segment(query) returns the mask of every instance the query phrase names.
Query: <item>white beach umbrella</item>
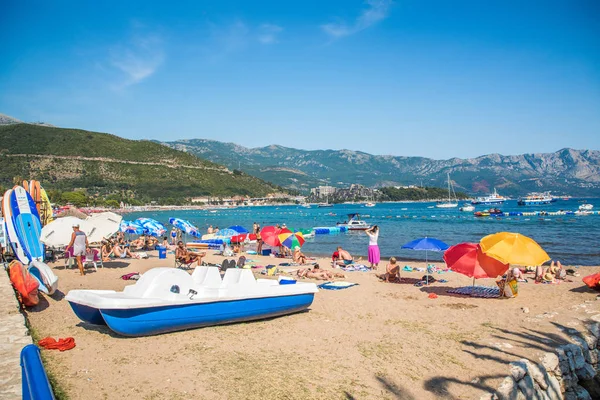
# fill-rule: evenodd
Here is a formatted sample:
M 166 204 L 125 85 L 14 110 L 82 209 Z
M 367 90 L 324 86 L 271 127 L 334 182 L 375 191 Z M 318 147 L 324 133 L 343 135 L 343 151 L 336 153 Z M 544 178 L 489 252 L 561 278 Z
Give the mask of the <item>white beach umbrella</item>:
M 119 230 L 120 224 L 123 217 L 113 212 L 103 212 L 91 216 L 84 220 L 81 229 L 86 233 L 89 243 L 94 243 L 102 241 L 103 239 L 111 236 Z
M 82 226 L 84 221 L 78 218 L 70 216 L 59 218 L 44 226 L 41 231 L 40 240 L 41 242 L 50 247 L 60 247 L 67 246 L 70 242 L 73 229 L 72 230 L 73 225 L 78 224 Z

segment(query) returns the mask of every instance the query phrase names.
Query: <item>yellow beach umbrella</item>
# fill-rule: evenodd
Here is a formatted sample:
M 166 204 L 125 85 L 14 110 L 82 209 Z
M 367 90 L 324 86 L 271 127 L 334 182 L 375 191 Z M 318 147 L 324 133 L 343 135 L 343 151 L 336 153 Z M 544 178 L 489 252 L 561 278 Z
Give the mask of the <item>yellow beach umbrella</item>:
M 526 266 L 538 266 L 551 259 L 547 253 L 541 248 L 539 244 L 532 239 L 519 233 L 505 232 L 500 232 L 495 234 L 489 235 L 481 239 L 480 246 L 483 253 L 504 263 Z

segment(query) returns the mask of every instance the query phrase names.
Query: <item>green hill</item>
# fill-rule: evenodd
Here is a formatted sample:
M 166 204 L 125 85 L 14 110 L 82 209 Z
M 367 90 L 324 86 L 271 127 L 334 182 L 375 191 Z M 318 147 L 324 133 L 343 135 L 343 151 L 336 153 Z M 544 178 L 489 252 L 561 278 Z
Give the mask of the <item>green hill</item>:
M 149 141 L 127 140 L 114 135 L 74 129 L 66 129 L 27 124 L 0 125 L 0 186 L 11 187 L 16 179 L 38 179 L 47 190 L 70 191 L 83 188 L 89 197 L 100 203 L 106 198 L 136 203 L 155 201 L 162 203 L 183 203 L 186 198 L 198 196 L 212 196 L 221 197 L 238 195 L 257 197 L 280 191 L 278 187 L 238 171 L 230 171 L 226 167 L 203 160 L 193 155 Z

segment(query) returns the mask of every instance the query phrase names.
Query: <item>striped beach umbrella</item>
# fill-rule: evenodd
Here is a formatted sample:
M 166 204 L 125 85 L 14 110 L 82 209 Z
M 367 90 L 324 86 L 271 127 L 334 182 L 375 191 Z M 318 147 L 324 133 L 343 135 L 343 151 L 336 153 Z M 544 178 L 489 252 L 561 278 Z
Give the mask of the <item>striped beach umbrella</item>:
M 187 234 L 197 237 L 201 237 L 200 233 L 196 227 L 189 222 L 189 221 L 178 218 L 171 217 L 170 219 L 169 217 L 169 223 Z
M 298 232 L 292 232 L 286 229 L 284 229 L 278 236 L 280 243 L 287 248 L 292 249 L 297 246 L 302 247 L 305 241 L 304 237 L 303 237 L 302 233 Z

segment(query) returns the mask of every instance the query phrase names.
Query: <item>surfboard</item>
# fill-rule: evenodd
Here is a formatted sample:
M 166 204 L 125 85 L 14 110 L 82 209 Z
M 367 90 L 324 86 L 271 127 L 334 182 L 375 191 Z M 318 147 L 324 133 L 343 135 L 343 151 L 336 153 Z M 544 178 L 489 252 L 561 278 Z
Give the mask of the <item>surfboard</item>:
M 57 290 L 58 284 L 58 278 L 53 272 L 48 265 L 40 261 L 35 260 L 30 263 L 28 270 L 31 275 L 39 281 L 39 290 L 47 294 L 51 295 Z
M 32 198 L 26 190 L 22 187 L 16 186 L 13 190 L 10 197 L 10 206 L 12 213 L 14 228 L 26 255 L 30 261 L 37 260 L 43 261 L 44 253 L 44 245 L 40 242 L 41 230 L 41 224 L 38 213 Z
M 47 225 L 54 220 L 52 206 L 49 198 L 44 188 L 40 186 L 41 197 L 40 218 L 43 226 Z
M 29 263 L 29 259 L 25 253 L 24 249 L 16 232 L 15 226 L 13 220 L 12 209 L 10 205 L 13 191 L 13 188 L 6 191 L 2 200 L 2 212 L 3 212 L 6 229 L 6 239 L 17 259 L 23 263 Z
M 23 189 L 24 187 L 27 192 L 29 189 L 29 184 L 27 180 L 23 180 L 22 185 Z
M 41 189 L 39 181 L 33 180 L 32 179 L 29 183 L 29 193 L 31 196 L 33 200 L 39 215 L 41 216 L 41 211 L 40 213 L 41 205 Z

